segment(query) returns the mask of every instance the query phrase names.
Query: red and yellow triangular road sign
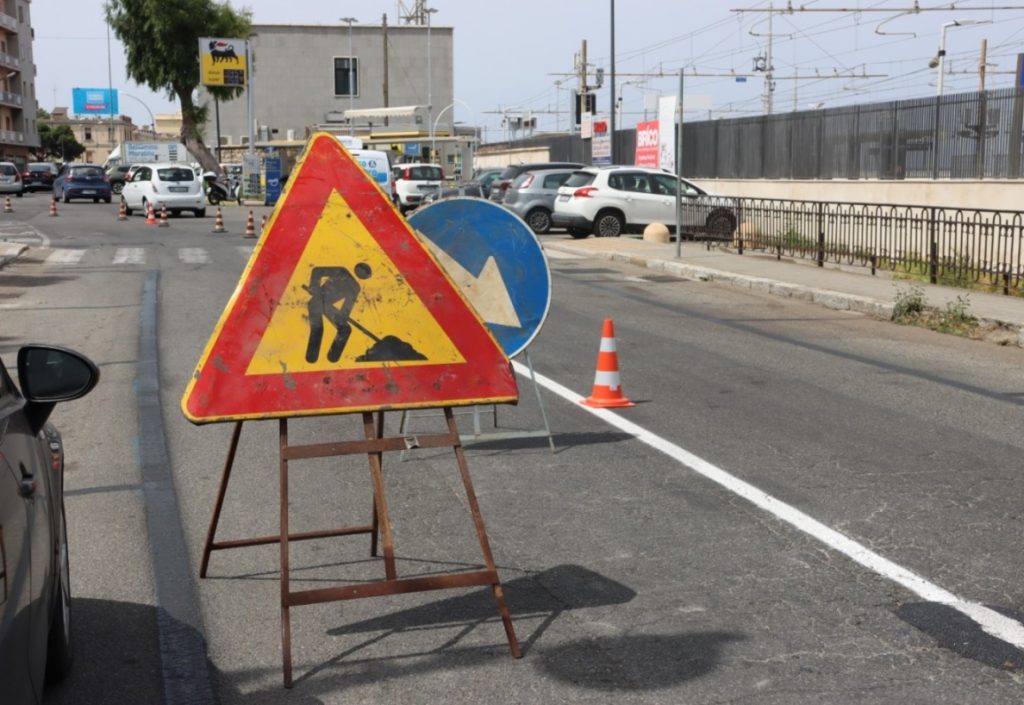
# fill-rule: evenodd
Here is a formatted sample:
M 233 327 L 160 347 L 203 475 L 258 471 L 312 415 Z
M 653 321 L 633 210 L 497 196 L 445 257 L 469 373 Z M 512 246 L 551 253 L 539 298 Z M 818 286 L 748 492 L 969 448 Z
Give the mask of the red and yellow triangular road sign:
M 185 417 L 196 423 L 411 408 L 516 402 L 517 390 L 510 362 L 477 314 L 377 185 L 331 134 L 317 133 L 311 139 L 203 353 L 181 402 Z

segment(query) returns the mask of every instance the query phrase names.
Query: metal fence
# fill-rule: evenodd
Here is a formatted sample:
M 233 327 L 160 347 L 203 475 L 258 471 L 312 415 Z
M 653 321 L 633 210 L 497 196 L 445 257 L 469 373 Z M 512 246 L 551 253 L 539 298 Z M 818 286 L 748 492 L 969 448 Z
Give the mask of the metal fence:
M 683 173 L 692 178 L 793 179 L 893 179 L 916 178 L 947 179 L 1021 179 L 1024 142 L 1024 88 L 1003 89 L 745 118 L 685 123 L 683 141 Z
M 829 263 L 898 272 L 927 278 L 930 282 L 955 286 L 986 286 L 1007 294 L 1024 295 L 1024 212 L 974 209 L 947 209 L 924 206 L 716 197 L 702 197 L 683 201 L 683 237 L 731 242 L 741 253 L 746 249 L 814 260 L 820 266 Z M 723 220 L 721 213 L 728 212 L 733 217 Z

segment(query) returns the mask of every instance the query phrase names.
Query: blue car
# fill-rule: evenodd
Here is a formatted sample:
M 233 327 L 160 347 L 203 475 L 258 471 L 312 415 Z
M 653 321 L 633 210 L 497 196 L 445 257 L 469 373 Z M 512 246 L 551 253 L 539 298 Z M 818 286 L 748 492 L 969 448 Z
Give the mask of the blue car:
M 90 199 L 95 203 L 103 199 L 107 204 L 112 202 L 112 190 L 109 181 L 102 168 L 97 165 L 85 163 L 70 163 L 63 167 L 53 184 L 53 194 L 55 199 L 63 200 L 66 204 L 73 199 Z

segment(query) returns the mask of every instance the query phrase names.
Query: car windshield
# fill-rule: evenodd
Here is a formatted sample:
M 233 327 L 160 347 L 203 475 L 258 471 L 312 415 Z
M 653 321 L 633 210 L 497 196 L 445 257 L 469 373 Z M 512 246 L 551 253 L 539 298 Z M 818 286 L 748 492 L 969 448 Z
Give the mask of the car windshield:
M 592 173 L 583 171 L 575 172 L 565 181 L 564 186 L 577 188 L 589 185 L 594 181 L 596 175 Z
M 102 168 L 96 166 L 71 167 L 70 174 L 71 178 L 77 179 L 80 178 L 99 178 L 103 176 Z
M 160 181 L 171 182 L 180 182 L 193 181 L 195 178 L 194 173 L 191 169 L 178 167 L 162 168 L 157 169 L 157 174 Z
M 28 170 L 34 172 L 38 171 L 41 172 L 47 172 L 51 171 L 53 167 L 49 164 L 43 163 L 32 163 L 28 165 Z
M 434 166 L 418 166 L 407 169 L 409 173 L 408 178 L 411 180 L 434 180 L 438 181 L 443 179 L 443 175 L 440 167 Z
M 14 175 L 18 174 L 16 167 L 10 164 L 0 164 L 0 174 L 7 175 L 7 176 Z

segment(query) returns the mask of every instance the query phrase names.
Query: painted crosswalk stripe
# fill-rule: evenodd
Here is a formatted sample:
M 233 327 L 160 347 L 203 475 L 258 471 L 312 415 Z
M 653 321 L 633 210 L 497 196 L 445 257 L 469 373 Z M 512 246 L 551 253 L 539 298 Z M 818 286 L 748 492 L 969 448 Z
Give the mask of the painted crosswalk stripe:
M 55 249 L 45 260 L 46 264 L 51 265 L 59 265 L 63 266 L 76 264 L 82 259 L 85 254 L 86 250 L 82 249 Z
M 146 260 L 146 253 L 144 248 L 118 248 L 113 259 L 113 264 L 144 264 Z
M 210 258 L 208 252 L 203 248 L 181 248 L 178 252 L 179 260 L 187 264 L 205 264 L 210 262 Z
M 554 259 L 571 260 L 584 259 L 587 257 L 586 256 L 573 253 L 564 252 L 562 251 L 545 248 L 544 253 L 548 259 Z
M 249 260 L 255 248 L 254 246 L 249 246 L 239 245 L 241 246 L 236 246 L 236 250 L 241 254 L 244 259 Z

